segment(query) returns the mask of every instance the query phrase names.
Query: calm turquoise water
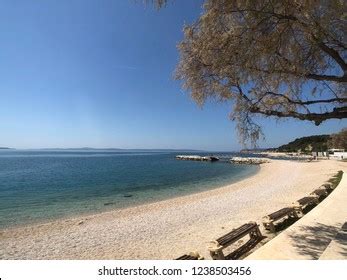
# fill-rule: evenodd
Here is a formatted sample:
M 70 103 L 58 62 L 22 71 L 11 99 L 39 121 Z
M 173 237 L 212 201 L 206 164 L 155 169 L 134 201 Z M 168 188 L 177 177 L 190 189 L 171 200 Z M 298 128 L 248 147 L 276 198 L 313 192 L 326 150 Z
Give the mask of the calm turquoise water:
M 193 193 L 225 185 L 253 174 L 259 169 L 255 166 L 237 165 L 221 162 L 211 163 L 207 162 L 179 161 L 174 158 L 177 153 L 163 152 L 142 152 L 94 151 L 26 151 L 0 150 L 0 227 L 5 227 L 40 222 L 63 217 L 73 216 L 84 213 L 93 213 L 145 203 Z

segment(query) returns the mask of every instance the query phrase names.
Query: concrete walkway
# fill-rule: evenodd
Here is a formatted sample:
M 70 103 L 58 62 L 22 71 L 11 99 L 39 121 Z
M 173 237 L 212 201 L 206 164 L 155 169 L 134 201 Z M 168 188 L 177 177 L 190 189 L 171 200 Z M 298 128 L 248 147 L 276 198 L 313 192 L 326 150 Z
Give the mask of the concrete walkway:
M 347 253 L 346 255 L 347 249 L 347 222 L 346 222 L 339 231 L 338 233 L 328 246 L 319 259 L 325 260 L 338 259 L 347 259 Z
M 347 221 L 347 174 L 345 172 L 340 183 L 332 193 L 316 207 L 287 229 L 246 258 L 249 260 L 270 260 L 289 259 L 293 260 L 306 259 L 347 259 L 347 240 L 342 227 Z

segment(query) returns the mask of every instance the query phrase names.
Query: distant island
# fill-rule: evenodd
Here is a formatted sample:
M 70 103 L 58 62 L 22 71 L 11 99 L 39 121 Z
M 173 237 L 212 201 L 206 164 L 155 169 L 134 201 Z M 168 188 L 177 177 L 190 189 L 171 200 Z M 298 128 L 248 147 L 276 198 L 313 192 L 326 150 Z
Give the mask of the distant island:
M 185 149 L 132 149 L 112 148 L 97 148 L 87 147 L 84 147 L 80 148 L 41 148 L 36 150 L 49 150 L 68 151 L 99 151 L 99 150 L 103 151 L 107 150 L 108 151 L 137 151 L 135 152 L 142 151 L 146 151 L 165 152 L 174 152 L 178 151 L 193 152 L 204 152 L 203 150 Z
M 132 152 L 207 152 L 203 150 L 191 149 L 134 149 L 128 148 L 130 149 L 116 148 L 98 148 L 86 147 L 82 147 L 80 148 L 50 148 L 22 149 L 19 150 L 31 150 L 52 151 L 116 151 L 123 152 L 121 151 Z M 8 150 L 8 149 L 12 150 L 15 148 L 5 147 L 0 147 L 0 150 Z

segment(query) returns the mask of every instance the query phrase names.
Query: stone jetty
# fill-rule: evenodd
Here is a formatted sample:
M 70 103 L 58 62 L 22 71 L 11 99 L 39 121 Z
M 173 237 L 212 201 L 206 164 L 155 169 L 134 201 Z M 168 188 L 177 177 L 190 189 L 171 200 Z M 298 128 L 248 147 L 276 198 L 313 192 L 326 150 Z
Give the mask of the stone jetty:
M 244 157 L 232 157 L 230 160 L 230 162 L 240 164 L 261 164 L 271 162 L 269 161 L 271 160 L 262 158 Z
M 219 159 L 218 157 L 212 156 L 207 156 L 191 155 L 178 155 L 177 154 L 176 159 L 181 160 L 185 160 L 202 161 L 218 161 Z

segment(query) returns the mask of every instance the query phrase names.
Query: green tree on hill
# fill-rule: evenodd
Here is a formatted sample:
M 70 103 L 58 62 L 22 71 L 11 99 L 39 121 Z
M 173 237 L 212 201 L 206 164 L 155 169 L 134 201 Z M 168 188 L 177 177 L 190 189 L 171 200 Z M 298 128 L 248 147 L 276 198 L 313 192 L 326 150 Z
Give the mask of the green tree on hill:
M 293 141 L 288 143 L 288 144 L 280 146 L 278 149 L 279 152 L 298 152 L 309 153 L 313 151 L 317 151 L 321 152 L 329 150 L 328 149 L 328 142 L 330 138 L 330 135 L 317 135 L 313 136 L 310 136 L 306 137 L 298 138 Z
M 345 149 L 343 150 L 347 151 L 347 128 L 343 128 L 339 133 L 333 134 L 332 133 L 330 140 L 329 138 L 328 144 L 329 148 L 341 149 Z

